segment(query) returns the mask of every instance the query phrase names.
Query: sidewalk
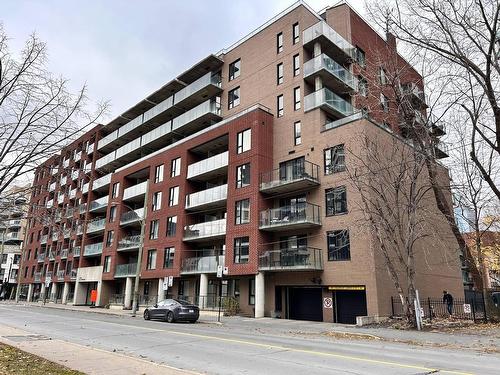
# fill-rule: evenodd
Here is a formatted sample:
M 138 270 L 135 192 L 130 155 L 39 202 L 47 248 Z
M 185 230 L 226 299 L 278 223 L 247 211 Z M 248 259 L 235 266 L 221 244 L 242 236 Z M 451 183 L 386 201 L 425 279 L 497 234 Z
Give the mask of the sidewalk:
M 2 325 L 0 325 L 0 342 L 13 346 L 26 352 L 30 353 L 75 370 L 91 375 L 107 375 L 115 373 L 122 375 L 175 375 L 196 374 L 198 373 L 179 369 L 120 354 L 67 342 L 60 340 L 52 339 L 39 335 L 33 335 L 23 330 Z

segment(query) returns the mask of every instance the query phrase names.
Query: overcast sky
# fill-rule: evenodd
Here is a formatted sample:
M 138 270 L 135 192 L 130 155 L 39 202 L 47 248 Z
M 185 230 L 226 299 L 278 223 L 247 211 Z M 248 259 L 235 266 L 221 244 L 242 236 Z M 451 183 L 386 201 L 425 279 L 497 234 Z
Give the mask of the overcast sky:
M 75 89 L 87 82 L 89 95 L 94 101 L 109 100 L 111 105 L 108 121 L 139 101 L 210 53 L 215 53 L 235 42 L 292 4 L 295 0 L 223 0 L 217 1 L 195 0 L 88 0 L 84 1 L 70 0 L 2 0 L 0 20 L 11 40 L 11 50 L 18 50 L 31 32 L 35 31 L 48 47 L 51 71 L 71 80 L 71 84 Z M 316 11 L 335 4 L 339 0 L 308 0 L 308 4 Z M 350 4 L 360 13 L 364 14 L 364 0 L 349 0 Z

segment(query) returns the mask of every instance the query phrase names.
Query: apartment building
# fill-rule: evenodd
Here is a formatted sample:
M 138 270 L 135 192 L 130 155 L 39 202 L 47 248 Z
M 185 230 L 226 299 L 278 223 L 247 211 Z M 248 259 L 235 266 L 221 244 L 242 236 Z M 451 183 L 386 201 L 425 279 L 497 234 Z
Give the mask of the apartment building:
M 205 58 L 107 124 L 95 128 L 38 168 L 34 182 L 29 236 L 21 282 L 29 288 L 28 298 L 45 294 L 58 303 L 90 304 L 90 290 L 98 290 L 97 305 L 131 307 L 134 282 L 141 251 L 139 304 L 146 304 L 169 295 L 191 300 L 206 309 L 216 305 L 221 293 L 238 301 L 241 314 L 351 323 L 360 315 L 390 315 L 390 298 L 395 292 L 370 233 L 357 228 L 363 213 L 356 210 L 357 192 L 347 183 L 346 166 L 350 162 L 344 148 L 358 145 L 356 131 L 388 138 L 404 137 L 390 90 L 384 87 L 383 60 L 388 51 L 405 70 L 402 85 L 405 93 L 421 104 L 421 115 L 425 118 L 425 101 L 421 77 L 397 54 L 394 40 L 383 38 L 346 4 L 332 7 L 319 14 L 301 0 L 230 47 Z M 430 259 L 419 259 L 418 287 L 423 295 L 434 295 L 437 287 L 461 294 L 460 268 L 457 255 L 448 265 L 424 273 L 424 267 L 440 265 L 455 250 L 443 244 Z M 448 230 L 445 221 L 435 224 L 443 233 Z M 436 156 L 448 156 L 437 146 Z M 224 271 L 221 281 L 216 272 L 221 266 Z M 438 126 L 431 131 L 444 131 Z

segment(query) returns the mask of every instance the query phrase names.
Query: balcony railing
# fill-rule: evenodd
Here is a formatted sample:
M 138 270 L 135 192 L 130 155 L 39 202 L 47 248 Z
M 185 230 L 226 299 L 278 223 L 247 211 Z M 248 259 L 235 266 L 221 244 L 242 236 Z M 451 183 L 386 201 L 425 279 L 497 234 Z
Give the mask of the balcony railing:
M 225 236 L 226 232 L 226 218 L 218 220 L 200 223 L 184 227 L 184 240 L 193 240 L 204 239 L 214 237 L 220 237 Z
M 342 92 L 349 92 L 357 90 L 357 78 L 347 69 L 325 54 L 321 54 L 308 61 L 304 64 L 304 79 L 316 76 L 318 73 L 323 79 L 323 83 L 328 86 L 330 85 L 334 88 Z
M 210 172 L 214 172 L 223 168 L 227 168 L 228 164 L 228 151 L 218 154 L 195 163 L 188 165 L 187 177 L 188 179 L 198 177 L 205 174 L 210 174 Z
M 259 256 L 259 270 L 268 271 L 308 270 L 323 270 L 322 257 L 322 249 L 307 247 L 305 248 L 291 248 L 275 250 L 274 249 L 263 251 Z
M 68 257 L 68 251 L 69 253 L 68 249 L 62 249 L 61 252 L 60 256 L 62 260 L 63 259 L 64 259 Z
M 219 265 L 224 266 L 225 259 L 224 255 L 211 255 L 213 256 L 192 257 L 183 259 L 181 273 L 184 274 L 214 273 L 216 273 Z
M 89 182 L 85 183 L 82 187 L 82 192 L 83 194 L 88 193 L 89 189 Z
M 107 207 L 109 199 L 109 196 L 105 196 L 90 202 L 89 207 L 89 212 L 92 211 L 102 210 L 102 209 Z
M 120 218 L 120 224 L 123 225 L 131 223 L 140 221 L 143 219 L 144 215 L 144 208 L 140 208 L 133 211 L 128 211 L 122 214 Z
M 61 176 L 60 180 L 60 184 L 61 186 L 66 184 L 67 180 L 67 177 L 65 176 Z
M 46 204 L 47 209 L 48 208 L 52 208 L 54 204 L 54 203 L 53 199 L 49 200 L 48 200 Z
M 56 274 L 57 280 L 60 281 L 64 280 L 65 272 L 64 270 L 58 270 Z
M 74 208 L 72 207 L 68 207 L 67 209 L 66 207 L 65 218 L 69 218 L 72 217 L 74 212 Z
M 72 180 L 76 180 L 79 176 L 79 170 L 75 170 L 71 172 L 71 178 Z
M 81 247 L 79 246 L 77 246 L 73 248 L 73 257 L 79 257 L 81 252 Z
M 70 199 L 74 199 L 76 196 L 76 189 L 72 189 L 71 191 L 70 189 L 69 197 Z
M 98 255 L 102 254 L 103 244 L 104 243 L 97 243 L 93 244 L 90 244 L 85 246 L 84 249 L 83 256 L 91 256 Z
M 103 219 L 99 219 L 91 221 L 88 223 L 86 233 L 90 233 L 102 230 L 104 230 L 104 229 L 106 221 L 103 217 Z
M 125 189 L 124 192 L 123 196 L 123 200 L 131 199 L 136 197 L 143 196 L 145 195 L 147 186 L 147 181 L 144 181 L 144 182 L 134 185 Z
M 303 31 L 303 44 L 306 48 L 308 47 L 313 48 L 315 42 L 320 41 L 324 50 L 341 62 L 348 61 L 354 57 L 354 47 L 323 20 L 313 25 Z
M 221 185 L 201 191 L 190 194 L 186 196 L 185 208 L 190 209 L 202 207 L 214 206 L 218 203 L 223 202 L 227 199 L 227 192 L 228 184 Z
M 137 265 L 137 263 L 130 263 L 128 264 L 122 264 L 116 265 L 115 273 L 115 277 L 131 277 L 136 275 Z
M 79 213 L 82 214 L 86 212 L 87 208 L 87 203 L 83 203 L 78 206 Z
M 70 279 L 74 280 L 75 279 L 77 278 L 77 269 L 72 269 L 70 273 Z
M 138 249 L 140 246 L 141 241 L 141 237 L 140 235 L 137 235 L 133 236 L 128 236 L 121 239 L 118 243 L 118 251 L 125 251 L 133 249 Z
M 41 253 L 43 254 L 38 254 L 37 259 L 38 262 L 44 262 L 46 256 L 45 253 Z
M 101 177 L 93 181 L 92 186 L 92 190 L 97 190 L 105 187 L 109 185 L 111 181 L 111 174 L 107 174 L 107 175 Z
M 315 109 L 320 108 L 340 118 L 352 115 L 355 111 L 354 107 L 348 102 L 327 88 L 323 88 L 308 95 L 304 99 L 304 111 L 307 112 Z
M 260 177 L 260 190 L 269 193 L 278 193 L 293 190 L 300 190 L 319 185 L 319 166 L 313 163 L 306 161 L 299 162 L 297 161 L 290 161 L 288 162 L 284 162 L 280 167 L 269 172 L 262 173 Z
M 35 272 L 34 275 L 34 282 L 36 283 L 40 283 L 41 281 L 41 272 Z
M 50 251 L 49 254 L 49 261 L 54 261 L 55 259 L 55 253 L 52 251 Z
M 449 157 L 449 148 L 447 144 L 440 142 L 436 144 L 435 143 L 434 149 L 435 151 L 435 155 L 436 159 L 441 159 Z
M 66 238 L 70 237 L 71 233 L 71 228 L 65 228 L 63 231 L 63 237 Z
M 260 229 L 274 230 L 278 230 L 281 228 L 287 229 L 296 228 L 307 228 L 321 225 L 320 207 L 310 203 L 298 203 L 298 204 L 269 209 L 260 212 Z
M 48 235 L 46 234 L 47 235 L 42 235 L 41 238 L 40 242 L 42 243 L 40 244 L 46 244 L 48 240 Z
M 54 183 L 51 183 L 49 187 L 49 191 L 54 191 L 56 187 L 56 182 L 52 182 Z

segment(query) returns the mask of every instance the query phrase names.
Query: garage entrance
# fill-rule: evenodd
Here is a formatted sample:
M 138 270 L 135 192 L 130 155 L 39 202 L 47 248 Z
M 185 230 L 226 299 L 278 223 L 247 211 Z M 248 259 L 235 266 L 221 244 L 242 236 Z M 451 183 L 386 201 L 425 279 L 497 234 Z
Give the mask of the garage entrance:
M 322 298 L 322 288 L 290 287 L 286 287 L 287 311 L 287 318 L 296 320 L 323 321 Z
M 333 292 L 333 299 L 335 308 L 334 315 L 334 322 L 346 324 L 356 324 L 356 316 L 367 316 L 366 295 L 365 290 L 338 290 Z

